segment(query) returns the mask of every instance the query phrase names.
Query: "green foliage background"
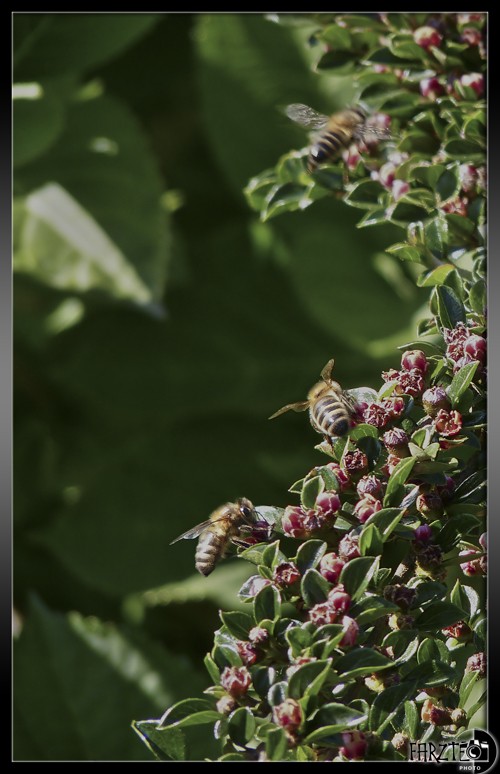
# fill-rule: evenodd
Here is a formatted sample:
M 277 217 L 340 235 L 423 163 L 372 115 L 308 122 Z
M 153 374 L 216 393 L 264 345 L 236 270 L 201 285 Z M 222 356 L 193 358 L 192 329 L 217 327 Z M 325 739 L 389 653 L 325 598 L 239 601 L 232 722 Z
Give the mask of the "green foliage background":
M 260 223 L 246 205 L 242 190 L 250 178 L 307 139 L 277 108 L 293 101 L 331 112 L 350 102 L 350 79 L 312 72 L 302 44 L 307 28 L 279 26 L 260 15 L 14 14 L 14 83 L 41 85 L 43 96 L 14 101 L 14 340 L 15 344 L 14 547 L 14 598 L 19 629 L 14 652 L 14 759 L 19 760 L 150 760 L 150 754 L 129 727 L 134 718 L 155 717 L 175 701 L 201 692 L 208 681 L 201 663 L 218 621 L 217 609 L 236 608 L 236 591 L 250 568 L 225 561 L 209 579 L 194 576 L 194 543 L 168 543 L 223 502 L 244 495 L 259 504 L 285 505 L 289 484 L 318 461 L 314 433 L 302 416 L 268 423 L 266 417 L 286 402 L 302 399 L 329 357 L 336 358 L 336 376 L 345 387 L 369 385 L 394 361 L 394 347 L 411 339 L 427 293 L 409 282 L 410 264 L 402 267 L 382 252 L 399 237 L 393 226 L 356 231 L 357 213 L 329 196 L 300 214 L 285 214 L 270 223 Z

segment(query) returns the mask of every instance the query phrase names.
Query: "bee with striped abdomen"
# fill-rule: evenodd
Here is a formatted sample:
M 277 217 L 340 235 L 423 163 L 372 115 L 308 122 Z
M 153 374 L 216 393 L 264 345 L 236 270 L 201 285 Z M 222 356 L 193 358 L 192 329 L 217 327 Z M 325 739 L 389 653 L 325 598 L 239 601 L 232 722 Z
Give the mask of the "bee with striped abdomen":
M 238 498 L 234 503 L 228 502 L 213 511 L 209 519 L 195 526 L 172 541 L 171 545 L 182 539 L 192 539 L 199 537 L 198 543 L 195 554 L 195 567 L 203 575 L 208 576 L 225 554 L 228 547 L 231 542 L 237 545 L 247 546 L 255 542 L 259 542 L 269 539 L 270 525 L 260 517 L 250 500 L 246 498 Z M 246 539 L 243 533 L 247 533 Z
M 366 111 L 360 107 L 344 109 L 330 116 L 324 115 L 303 104 L 295 103 L 287 106 L 285 113 L 293 121 L 305 127 L 315 130 L 309 152 L 307 163 L 307 170 L 311 173 L 320 165 L 333 160 L 343 149 L 347 149 L 351 143 L 360 141 L 370 136 L 388 139 L 390 136 L 386 129 L 382 129 L 369 123 Z
M 350 428 L 356 411 L 358 401 L 362 400 L 368 403 L 373 402 L 377 394 L 369 388 L 360 388 L 344 391 L 338 383 L 332 380 L 332 372 L 335 359 L 331 359 L 321 371 L 321 381 L 317 382 L 309 391 L 307 400 L 286 405 L 268 418 L 272 419 L 290 410 L 298 412 L 309 410 L 309 417 L 312 427 L 330 443 L 332 438 L 346 435 Z

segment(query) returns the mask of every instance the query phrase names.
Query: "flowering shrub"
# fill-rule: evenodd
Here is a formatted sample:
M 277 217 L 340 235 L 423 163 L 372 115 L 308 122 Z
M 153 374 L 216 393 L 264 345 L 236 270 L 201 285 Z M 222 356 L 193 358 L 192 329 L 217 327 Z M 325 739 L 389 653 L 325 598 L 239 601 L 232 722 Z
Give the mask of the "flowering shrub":
M 284 510 L 259 505 L 256 510 L 272 523 L 278 539 L 251 546 L 239 554 L 257 568 L 238 594 L 249 610 L 220 613 L 222 623 L 205 663 L 213 683 L 205 699 L 186 700 L 171 707 L 160 721 L 140 721 L 134 726 L 158 756 L 182 759 L 184 729 L 204 724 L 220 742 L 220 760 L 405 760 L 407 741 L 454 737 L 466 729 L 483 725 L 486 662 L 484 580 L 486 565 L 484 441 L 485 427 L 486 342 L 484 114 L 484 20 L 481 14 L 423 14 L 315 15 L 316 30 L 309 40 L 320 53 L 315 67 L 353 75 L 358 99 L 370 108 L 372 125 L 390 129 L 391 137 L 374 134 L 345 148 L 340 157 L 307 173 L 308 148 L 288 153 L 272 168 L 252 180 L 245 191 L 250 204 L 266 220 L 287 211 L 302 209 L 332 194 L 363 211 L 360 228 L 388 221 L 400 228 L 401 240 L 387 249 L 388 254 L 422 267 L 416 284 L 430 289 L 429 314 L 418 326 L 417 339 L 404 346 L 399 366 L 382 373 L 373 402 L 358 407 L 353 429 L 346 435 L 316 445 L 326 459 L 289 488 L 293 500 Z

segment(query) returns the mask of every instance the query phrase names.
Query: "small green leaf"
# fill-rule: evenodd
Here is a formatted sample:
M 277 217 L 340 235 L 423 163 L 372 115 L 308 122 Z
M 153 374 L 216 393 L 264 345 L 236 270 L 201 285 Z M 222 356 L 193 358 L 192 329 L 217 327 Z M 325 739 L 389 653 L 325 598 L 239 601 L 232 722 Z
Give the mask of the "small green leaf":
M 221 610 L 220 615 L 222 621 L 230 633 L 241 640 L 246 640 L 248 637 L 248 632 L 254 625 L 254 624 L 251 614 L 241 611 L 232 611 L 222 612 Z
M 373 703 L 370 714 L 370 729 L 380 735 L 394 717 L 399 710 L 402 704 L 415 693 L 416 686 L 415 682 L 405 680 L 399 684 L 388 687 L 381 693 L 377 695 Z
M 371 557 L 360 557 L 353 559 L 346 564 L 342 570 L 339 580 L 340 583 L 344 585 L 346 591 L 351 597 L 353 601 L 359 599 L 377 571 L 379 567 L 380 557 L 378 556 L 374 559 Z
M 319 476 L 314 476 L 314 477 L 307 479 L 304 483 L 301 494 L 301 501 L 302 507 L 306 510 L 314 509 L 317 497 L 324 491 L 325 485 L 324 480 Z
M 251 740 L 254 735 L 256 727 L 256 721 L 254 716 L 248 707 L 239 707 L 229 716 L 228 723 L 228 732 L 230 737 L 233 742 L 241 746 L 245 746 Z
M 393 666 L 393 662 L 385 656 L 378 652 L 370 648 L 358 647 L 343 656 L 336 662 L 335 666 L 338 672 L 345 679 L 350 679 L 381 670 Z
M 485 280 L 480 279 L 471 287 L 469 294 L 469 302 L 472 310 L 484 316 L 487 302 L 487 290 Z
M 339 732 L 358 726 L 366 720 L 366 714 L 362 712 L 338 703 L 329 703 L 320 708 L 311 718 L 307 725 L 308 731 L 312 726 L 314 730 L 308 732 L 304 740 L 304 744 L 310 744 L 319 740 L 327 738 Z
M 410 739 L 410 740 L 414 740 L 418 738 L 418 733 L 420 717 L 415 701 L 407 700 L 404 705 L 405 709 L 405 728 Z
M 401 501 L 401 498 L 404 493 L 402 487 L 408 478 L 412 470 L 416 460 L 412 457 L 408 457 L 400 460 L 397 464 L 390 476 L 388 483 L 386 492 L 383 503 L 387 507 L 392 506 Z
M 450 595 L 451 602 L 461 609 L 465 611 L 466 615 L 464 616 L 467 621 L 476 614 L 480 605 L 479 594 L 470 586 L 463 585 L 457 578 L 457 580 Z
M 281 600 L 279 591 L 273 585 L 268 585 L 261 589 L 257 594 L 254 601 L 254 612 L 255 620 L 257 624 L 264 619 L 268 619 L 273 620 L 280 615 L 281 605 Z
M 271 685 L 267 694 L 267 700 L 271 707 L 277 706 L 285 701 L 288 696 L 288 683 L 285 681 L 279 681 Z
M 416 284 L 420 287 L 429 287 L 444 284 L 447 277 L 452 271 L 456 271 L 455 267 L 451 264 L 444 264 L 428 272 L 427 272 L 419 277 Z
M 465 614 L 463 610 L 455 605 L 444 601 L 436 601 L 422 612 L 414 621 L 414 626 L 418 629 L 424 631 L 430 631 L 444 628 L 464 619 Z
M 300 546 L 297 552 L 295 562 L 299 570 L 302 575 L 309 569 L 316 567 L 325 553 L 328 545 L 323 541 L 319 540 L 308 540 Z
M 319 693 L 331 669 L 331 659 L 326 660 L 319 660 L 304 664 L 294 671 L 289 679 L 288 686 L 288 697 L 298 699 L 309 696 L 313 696 Z
M 354 206 L 366 209 L 370 209 L 378 203 L 379 196 L 386 191 L 380 182 L 373 180 L 365 180 L 354 184 L 349 190 L 345 198 L 346 202 Z
M 420 643 L 417 654 L 417 660 L 419 664 L 432 661 L 430 660 L 447 660 L 448 652 L 445 643 L 432 637 L 426 638 Z
M 458 322 L 465 322 L 466 318 L 464 306 L 453 290 L 446 286 L 437 286 L 433 292 L 436 296 L 437 302 L 438 315 L 442 326 L 446 328 L 454 328 Z
M 304 600 L 306 606 L 309 608 L 313 607 L 315 604 L 324 602 L 326 600 L 331 587 L 327 580 L 316 570 L 311 568 L 306 571 L 301 581 L 301 595 Z
M 384 508 L 370 516 L 365 525 L 375 524 L 382 536 L 384 542 L 388 539 L 396 527 L 399 523 L 405 512 L 404 509 L 398 508 Z
M 271 761 L 282 761 L 285 757 L 288 750 L 288 740 L 283 729 L 278 727 L 274 727 L 267 732 L 266 736 L 265 747 L 267 759 Z
M 261 666 L 253 666 L 251 669 L 252 683 L 257 694 L 263 698 L 267 697 L 272 685 L 275 683 L 276 677 L 276 671 L 273 667 Z
M 432 659 L 421 663 L 413 669 L 405 676 L 405 680 L 414 681 L 417 683 L 419 688 L 434 687 L 439 685 L 450 684 L 454 682 L 456 678 L 456 671 L 445 662 Z
M 304 626 L 295 626 L 295 627 L 288 629 L 285 634 L 285 638 L 289 645 L 292 651 L 292 656 L 297 657 L 298 656 L 311 645 L 313 638 L 312 630 L 304 628 Z
M 355 66 L 355 60 L 356 54 L 351 51 L 340 51 L 330 50 L 321 57 L 316 66 L 317 70 L 334 70 L 336 74 L 340 74 L 345 75 L 353 71 Z
M 364 527 L 359 539 L 359 548 L 362 556 L 376 556 L 382 553 L 383 547 L 383 540 L 379 530 L 375 524 L 369 524 Z
M 425 259 L 417 247 L 409 245 L 406 243 L 396 243 L 385 250 L 388 254 L 394 255 L 398 258 L 403 261 L 419 263 L 423 263 Z
M 186 758 L 186 746 L 185 737 L 182 731 L 176 727 L 160 729 L 156 720 L 147 720 L 143 721 L 134 721 L 131 726 L 158 760 L 179 761 L 184 761 Z
M 478 670 L 473 670 L 473 671 L 465 673 L 463 677 L 460 685 L 459 694 L 459 706 L 464 707 L 475 685 L 480 677 Z
M 454 376 L 452 381 L 447 390 L 447 394 L 451 401 L 453 406 L 457 404 L 463 394 L 467 389 L 473 380 L 476 371 L 479 365 L 479 361 L 474 361 L 461 367 Z
M 220 672 L 218 667 L 216 663 L 210 654 L 207 654 L 204 659 L 204 664 L 206 668 L 213 683 L 218 683 L 220 678 Z
M 376 595 L 372 595 L 364 598 L 354 606 L 351 612 L 352 615 L 360 626 L 364 626 L 382 617 L 399 610 L 398 606 L 382 597 Z
M 372 425 L 363 423 L 359 423 L 350 433 L 350 438 L 357 441 L 363 438 L 368 437 L 378 439 L 378 432 L 376 428 Z

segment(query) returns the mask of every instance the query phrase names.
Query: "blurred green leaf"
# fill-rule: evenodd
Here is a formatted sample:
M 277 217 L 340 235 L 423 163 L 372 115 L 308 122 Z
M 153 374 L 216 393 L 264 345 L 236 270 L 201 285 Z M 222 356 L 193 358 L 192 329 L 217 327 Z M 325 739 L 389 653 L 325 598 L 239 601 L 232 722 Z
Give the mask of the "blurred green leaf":
M 38 98 L 15 98 L 13 102 L 13 126 L 15 130 L 13 136 L 13 165 L 17 167 L 35 159 L 49 149 L 56 141 L 63 130 L 65 118 L 65 112 L 62 101 L 57 96 L 46 89 L 41 90 L 42 92 Z

